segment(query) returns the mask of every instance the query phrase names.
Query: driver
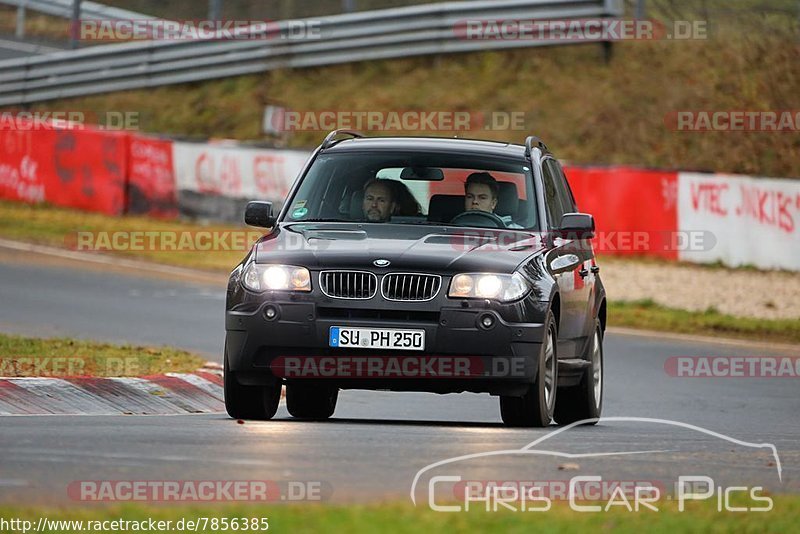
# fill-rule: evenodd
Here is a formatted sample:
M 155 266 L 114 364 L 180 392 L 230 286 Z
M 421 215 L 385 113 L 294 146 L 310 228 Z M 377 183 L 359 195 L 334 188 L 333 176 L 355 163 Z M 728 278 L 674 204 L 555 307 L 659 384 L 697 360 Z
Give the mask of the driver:
M 465 211 L 482 211 L 490 213 L 494 213 L 498 202 L 500 186 L 495 178 L 489 172 L 476 172 L 469 175 L 465 183 Z M 498 216 L 508 228 L 523 228 L 512 221 L 511 216 L 499 216 Z
M 487 172 L 477 172 L 469 175 L 465 183 L 465 211 L 478 210 L 493 213 L 498 202 L 499 190 L 499 186 L 495 178 Z
M 362 208 L 365 218 L 369 222 L 387 222 L 396 211 L 398 206 L 394 196 L 392 187 L 387 182 L 374 178 L 366 183 L 364 187 L 364 194 Z

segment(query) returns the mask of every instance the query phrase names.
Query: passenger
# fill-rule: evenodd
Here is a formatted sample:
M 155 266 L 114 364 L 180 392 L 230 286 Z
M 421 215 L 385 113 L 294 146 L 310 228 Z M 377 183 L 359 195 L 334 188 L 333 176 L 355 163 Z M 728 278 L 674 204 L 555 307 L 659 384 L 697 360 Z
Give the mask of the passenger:
M 397 201 L 397 211 L 395 215 L 411 217 L 416 217 L 423 216 L 422 208 L 417 200 L 405 184 L 398 181 L 392 180 L 391 183 L 394 189 L 394 197 Z

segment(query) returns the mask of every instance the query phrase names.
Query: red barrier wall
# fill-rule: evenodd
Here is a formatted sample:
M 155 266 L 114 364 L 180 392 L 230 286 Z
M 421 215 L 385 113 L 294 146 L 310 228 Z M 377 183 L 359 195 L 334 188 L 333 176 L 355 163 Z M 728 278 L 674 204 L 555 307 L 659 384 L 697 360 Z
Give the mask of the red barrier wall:
M 178 216 L 178 210 L 176 194 L 176 183 L 173 165 L 173 148 L 172 141 L 136 135 L 130 135 L 128 145 L 128 160 L 126 212 L 132 214 L 144 214 L 164 218 L 173 218 Z
M 44 202 L 114 215 L 126 212 L 161 217 L 175 217 L 178 213 L 176 193 L 178 179 L 174 169 L 175 148 L 172 141 L 126 133 L 84 128 L 72 130 L 0 130 L 0 198 L 32 202 Z M 624 255 L 649 255 L 672 259 L 679 258 L 676 242 L 678 227 L 678 177 L 676 172 L 621 167 L 588 167 L 566 166 L 565 170 L 581 211 L 593 214 L 597 224 L 596 250 L 601 253 Z M 433 183 L 431 193 L 448 193 L 463 194 L 463 189 L 440 191 L 441 185 Z
M 55 205 L 75 208 L 115 215 L 123 213 L 125 206 L 125 184 L 127 160 L 126 134 L 89 129 L 72 130 L 64 129 L 33 129 L 29 130 L 0 130 L 0 198 L 30 202 L 48 202 Z
M 648 255 L 671 259 L 678 259 L 678 251 L 677 172 L 640 169 L 629 167 L 586 167 L 566 166 L 565 171 L 580 211 L 593 214 L 596 221 L 598 236 L 595 240 L 596 250 L 601 253 L 623 255 Z
M 104 131 L 96 128 L 42 128 L 40 124 L 29 129 L 0 129 L 0 198 L 34 203 L 45 202 L 55 205 L 117 215 L 124 213 L 143 214 L 159 217 L 176 217 L 178 213 L 172 157 L 172 141 L 142 136 L 125 132 Z

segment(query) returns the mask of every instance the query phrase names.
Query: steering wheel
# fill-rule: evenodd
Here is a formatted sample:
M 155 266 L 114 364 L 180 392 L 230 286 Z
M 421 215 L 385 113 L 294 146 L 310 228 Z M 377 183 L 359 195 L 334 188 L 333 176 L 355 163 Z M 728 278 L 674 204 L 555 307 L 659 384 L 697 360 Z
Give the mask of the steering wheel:
M 472 210 L 468 211 L 465 211 L 457 215 L 451 220 L 451 224 L 456 224 L 468 226 L 506 228 L 506 225 L 502 219 L 494 213 L 478 210 Z M 491 227 L 486 225 L 486 222 L 491 223 Z

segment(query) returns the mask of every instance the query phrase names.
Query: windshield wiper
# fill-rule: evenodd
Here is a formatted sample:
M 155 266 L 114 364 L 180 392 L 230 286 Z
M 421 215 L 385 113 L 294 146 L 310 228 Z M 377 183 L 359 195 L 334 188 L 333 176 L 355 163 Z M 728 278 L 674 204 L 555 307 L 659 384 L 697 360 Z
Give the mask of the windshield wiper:
M 438 222 L 432 221 L 423 220 L 419 221 L 389 221 L 393 224 L 416 225 L 445 226 L 451 227 L 455 226 L 448 223 Z
M 332 218 L 310 218 L 312 219 L 307 219 L 292 221 L 288 222 L 291 224 L 315 223 L 320 222 L 333 222 L 350 223 L 354 223 L 358 221 L 348 221 L 340 219 Z

